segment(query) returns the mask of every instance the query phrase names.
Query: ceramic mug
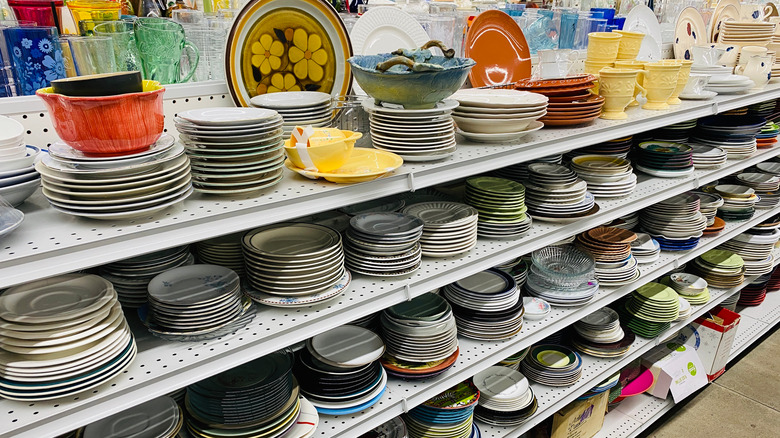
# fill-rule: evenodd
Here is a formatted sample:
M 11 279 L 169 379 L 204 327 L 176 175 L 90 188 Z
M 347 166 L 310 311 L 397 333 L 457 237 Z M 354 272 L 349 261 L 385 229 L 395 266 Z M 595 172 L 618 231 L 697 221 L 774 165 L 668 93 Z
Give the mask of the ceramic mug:
M 645 36 L 644 33 L 618 30 L 613 32 L 621 35 L 617 56 L 617 60 L 632 60 L 636 59 Z
M 750 59 L 754 56 L 762 56 L 766 55 L 768 50 L 766 47 L 756 46 L 743 46 L 739 52 L 739 56 L 737 65 L 746 65 Z
M 643 74 L 644 78 L 643 85 L 646 91 L 645 95 L 647 102 L 642 107 L 643 109 L 656 110 L 663 110 L 669 108 L 668 100 L 677 87 L 677 80 L 682 64 L 667 64 L 660 62 L 654 62 L 648 63 L 644 66 Z
M 116 65 L 119 71 L 142 71 L 142 66 L 140 54 L 139 55 L 133 28 L 133 24 L 125 21 L 113 21 L 97 25 L 93 30 L 95 36 L 111 38 L 113 47 Z
M 667 65 L 679 65 L 680 69 L 677 78 L 676 86 L 672 94 L 666 102 L 671 105 L 677 105 L 681 104 L 679 96 L 687 84 L 693 62 L 689 60 L 661 60 L 660 63 Z
M 700 74 L 690 74 L 688 81 L 686 85 L 681 94 L 688 95 L 701 95 L 709 81 L 712 75 Z
M 719 65 L 719 61 L 726 51 L 725 48 L 720 48 L 713 44 L 704 44 L 691 47 L 691 51 L 694 64 L 698 66 L 707 66 L 709 67 Z
M 745 65 L 738 65 L 735 69 L 735 74 L 743 75 L 751 79 L 755 84 L 754 89 L 761 89 L 765 88 L 771 79 L 771 72 L 773 64 L 771 55 L 752 55 Z
M 135 20 L 134 25 L 134 31 L 143 69 L 144 78 L 166 84 L 181 83 L 189 81 L 197 67 L 199 59 L 199 52 L 195 46 L 185 39 L 184 29 L 180 24 L 167 19 L 152 17 L 143 17 Z M 191 67 L 187 73 L 183 74 L 180 67 L 182 56 L 185 51 L 187 52 L 187 64 Z
M 586 60 L 584 63 L 585 67 L 584 68 L 584 73 L 589 74 L 598 75 L 600 70 L 606 67 L 612 67 L 616 64 L 612 62 L 598 62 L 590 61 Z
M 588 34 L 587 55 L 587 60 L 598 62 L 612 63 L 616 60 L 620 42 L 622 35 L 612 32 L 592 32 Z
M 644 70 L 644 65 L 648 63 L 648 61 L 630 60 L 619 60 L 615 62 L 615 68 L 625 69 Z M 637 77 L 637 81 L 638 87 L 635 88 L 633 100 L 630 102 L 628 106 L 631 107 L 639 106 L 639 102 L 637 101 L 637 97 L 642 89 L 644 76 L 640 74 Z
M 610 68 L 608 67 L 601 70 L 599 77 L 599 94 L 605 98 L 602 110 L 601 118 L 612 120 L 619 120 L 627 118 L 625 109 L 634 98 L 637 89 L 644 92 L 644 88 L 639 85 L 637 79 L 641 71 L 634 69 L 630 69 Z

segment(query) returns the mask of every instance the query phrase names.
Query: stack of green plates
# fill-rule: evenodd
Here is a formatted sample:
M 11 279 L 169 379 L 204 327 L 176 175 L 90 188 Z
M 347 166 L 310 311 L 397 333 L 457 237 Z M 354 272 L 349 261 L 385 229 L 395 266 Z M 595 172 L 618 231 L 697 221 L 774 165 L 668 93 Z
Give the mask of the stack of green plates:
M 721 288 L 732 288 L 738 286 L 744 281 L 745 263 L 742 257 L 730 251 L 719 249 L 713 249 L 703 254 L 694 260 L 691 269 L 696 274 L 705 279 L 710 286 Z
M 627 318 L 626 325 L 635 333 L 640 336 L 650 338 L 655 337 L 669 327 L 671 322 L 678 318 L 680 306 L 678 296 L 674 289 L 660 283 L 650 282 L 634 291 L 624 305 Z
M 478 236 L 492 238 L 514 238 L 524 236 L 531 227 L 531 218 L 526 214 L 527 208 L 525 204 L 525 187 L 520 183 L 507 179 L 492 177 L 474 177 L 466 180 L 465 200 L 467 204 L 472 206 L 479 212 L 478 229 Z

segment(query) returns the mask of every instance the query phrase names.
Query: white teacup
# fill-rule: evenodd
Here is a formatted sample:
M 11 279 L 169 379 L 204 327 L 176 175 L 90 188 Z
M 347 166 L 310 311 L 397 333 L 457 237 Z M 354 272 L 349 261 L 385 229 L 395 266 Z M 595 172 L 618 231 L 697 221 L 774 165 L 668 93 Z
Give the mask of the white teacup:
M 541 78 L 546 79 L 566 77 L 571 71 L 578 56 L 578 54 L 570 49 L 558 49 L 556 50 L 538 50 L 539 60 L 539 74 Z
M 706 44 L 702 45 L 696 45 L 691 48 L 694 64 L 697 66 L 712 66 L 719 65 L 719 61 L 726 51 L 726 49 L 718 47 L 713 44 Z
M 700 95 L 705 88 L 709 81 L 712 75 L 700 74 L 691 74 L 686 85 L 681 94 L 686 95 Z

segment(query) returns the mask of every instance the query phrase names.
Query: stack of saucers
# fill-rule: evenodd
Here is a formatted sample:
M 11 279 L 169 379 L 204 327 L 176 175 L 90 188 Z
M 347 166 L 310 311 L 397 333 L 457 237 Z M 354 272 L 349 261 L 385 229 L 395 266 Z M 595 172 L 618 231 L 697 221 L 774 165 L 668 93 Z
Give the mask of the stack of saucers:
M 117 292 L 119 300 L 123 307 L 132 308 L 140 307 L 147 302 L 147 288 L 150 281 L 156 276 L 168 270 L 186 265 L 193 265 L 194 257 L 190 254 L 189 247 L 185 245 L 115 262 L 101 266 L 98 271 L 101 276 L 112 283 Z
M 241 277 L 245 277 L 245 269 L 241 241 L 244 233 L 235 233 L 228 235 L 222 236 L 197 242 L 195 246 L 197 257 L 200 263 L 207 264 L 213 264 L 223 266 L 233 270 Z
M 688 250 L 696 247 L 703 232 L 707 225 L 707 218 L 699 212 L 700 199 L 695 193 L 689 192 L 666 199 L 642 210 L 640 217 L 640 222 L 642 229 L 652 236 L 660 244 L 661 250 L 676 251 Z
M 719 115 L 699 119 L 699 124 L 692 137 L 693 142 L 717 147 L 727 152 L 728 158 L 735 159 L 745 158 L 753 154 L 756 150 L 756 136 L 765 125 L 766 121 L 762 117 L 752 116 L 731 116 Z
M 480 392 L 471 382 L 462 382 L 414 408 L 404 415 L 403 419 L 407 426 L 410 438 L 463 438 L 478 437 L 480 432 L 474 432 L 476 426 L 473 422 L 475 408 L 481 396 Z
M 549 156 L 500 168 L 492 172 L 493 175 L 499 177 L 519 182 L 526 182 L 529 176 L 528 166 L 535 163 L 561 164 L 563 157 L 561 154 L 557 154 Z M 780 170 L 778 172 L 780 175 Z
M 740 256 L 745 261 L 745 275 L 751 276 L 768 274 L 772 271 L 774 264 L 774 259 L 772 251 L 780 238 L 780 230 L 774 230 L 770 233 L 756 233 L 749 229 L 748 232 L 743 233 L 720 245 L 719 248 L 730 251 Z
M 602 96 L 591 94 L 589 90 L 594 87 L 595 76 L 589 74 L 570 76 L 563 79 L 524 79 L 515 83 L 515 89 L 543 94 L 549 98 L 547 113 L 540 121 L 549 126 L 566 126 L 577 125 L 591 122 L 599 117 L 605 100 Z
M 385 392 L 387 384 L 387 374 L 379 362 L 385 350 L 385 345 L 379 336 L 367 329 L 352 325 L 344 325 L 315 336 L 306 341 L 306 347 L 298 352 L 294 373 L 300 382 L 302 392 L 316 408 L 319 413 L 331 415 L 345 415 L 358 412 L 376 404 Z
M 202 437 L 245 436 L 269 436 L 271 430 L 282 433 L 292 428 L 304 409 L 305 399 L 299 396 L 299 386 L 292 374 L 293 357 L 290 353 L 275 352 L 233 368 L 188 386 L 185 404 L 187 412 L 186 425 L 189 432 L 194 436 Z
M 469 205 L 459 203 L 443 201 L 439 202 L 426 202 L 414 204 L 404 208 L 403 213 L 418 217 L 424 222 L 423 234 L 420 240 L 423 256 L 438 257 L 448 257 L 464 253 L 474 248 L 477 242 L 478 224 L 479 215 L 477 210 Z
M 285 138 L 289 137 L 295 126 L 329 127 L 332 123 L 333 117 L 331 94 L 312 91 L 295 91 L 293 92 L 280 92 L 263 94 L 253 97 L 250 101 L 250 106 L 273 110 L 279 113 L 283 120 L 282 126 Z
M 427 293 L 406 302 L 389 307 L 380 313 L 381 332 L 386 346 L 386 352 L 381 361 L 388 374 L 408 379 L 419 379 L 432 377 L 441 374 L 454 364 L 459 355 L 456 323 L 450 305 L 437 294 Z
M 531 218 L 525 214 L 527 208 L 524 203 L 525 197 L 525 188 L 522 184 L 507 179 L 491 177 L 474 177 L 466 180 L 465 201 L 479 212 L 478 229 L 478 235 L 482 237 L 495 238 L 515 238 L 524 236 L 531 227 Z
M 698 169 L 715 168 L 720 166 L 725 163 L 728 157 L 727 153 L 724 150 L 714 146 L 701 144 L 691 144 L 692 150 L 693 148 L 692 160 L 694 167 Z
M 220 195 L 234 195 L 252 192 L 272 186 L 279 182 L 282 177 L 284 157 L 282 133 L 282 119 L 276 111 L 257 108 L 206 108 L 185 111 L 178 114 L 175 120 L 180 140 L 184 146 L 192 163 L 193 184 L 198 192 Z
M 443 296 L 451 303 L 457 324 L 459 334 L 469 338 L 480 340 L 491 340 L 508 339 L 519 333 L 522 328 L 524 311 L 523 302 L 520 298 L 520 292 L 513 278 L 509 274 L 494 268 L 470 276 L 443 287 Z
M 404 161 L 410 162 L 442 160 L 454 154 L 456 149 L 455 130 L 453 122 L 452 111 L 459 106 L 456 100 L 445 100 L 437 103 L 435 107 L 430 109 L 403 109 L 386 107 L 376 104 L 373 99 L 365 99 L 363 103 L 363 107 L 369 115 L 370 122 L 371 140 L 374 148 L 394 153 L 402 157 Z
M 705 91 L 715 92 L 721 95 L 743 93 L 755 87 L 756 85 L 748 76 L 740 75 L 731 74 L 727 75 L 713 75 L 710 79 L 705 87 Z M 745 107 L 745 113 L 747 113 L 747 109 Z
M 139 437 L 144 436 L 163 438 L 173 438 L 178 437 L 184 422 L 184 416 L 181 408 L 174 399 L 168 396 L 162 396 L 132 407 L 88 425 L 77 435 L 84 438 L 101 438 L 117 435 L 117 428 L 120 434 L 128 430 L 132 430 L 132 434 Z
M 629 161 L 625 159 L 603 155 L 583 155 L 572 158 L 571 169 L 581 178 L 587 182 L 587 189 L 597 198 L 602 197 L 609 198 L 626 196 L 632 193 L 636 186 L 637 178 Z
M 633 231 L 612 227 L 597 227 L 578 235 L 575 242 L 575 246 L 591 255 L 596 262 L 595 267 L 595 275 L 600 284 L 606 286 L 615 286 L 631 282 L 639 278 L 640 274 L 638 267 L 638 262 L 632 255 L 631 243 L 637 239 L 637 235 Z
M 625 303 L 625 312 L 627 312 L 626 324 L 635 334 L 651 339 L 670 327 L 670 323 L 678 319 L 680 305 L 677 293 L 671 288 L 659 283 L 650 282 L 634 291 Z
M 567 347 L 559 345 L 544 344 L 533 346 L 521 365 L 521 371 L 528 379 L 541 384 L 551 386 L 568 386 L 573 384 L 581 377 L 583 361 L 580 355 L 576 352 Z
M 479 89 L 473 88 L 460 90 L 450 97 L 459 102 L 459 106 L 453 111 L 453 118 L 458 127 L 458 133 L 470 140 L 478 142 L 508 142 L 515 141 L 532 132 L 540 129 L 545 125 L 537 120 L 546 114 L 547 103 L 548 99 L 543 95 L 526 91 L 499 89 Z
M 663 278 L 660 283 L 673 288 L 682 298 L 691 304 L 696 305 L 706 304 L 710 299 L 710 295 L 707 281 L 699 276 L 683 272 L 677 272 Z
M 732 184 L 720 184 L 710 189 L 722 197 L 724 202 L 722 206 L 718 208 L 717 216 L 728 221 L 736 221 L 750 219 L 755 212 L 755 205 L 759 200 L 759 196 L 755 194 L 755 190 L 748 186 Z
M 768 280 L 769 280 L 768 276 L 761 276 L 746 286 L 741 290 L 741 294 L 737 304 L 740 306 L 758 306 L 765 300 L 767 291 Z
M 580 352 L 594 357 L 607 358 L 619 357 L 627 353 L 636 336 L 627 328 L 621 327 L 618 313 L 608 307 L 604 307 L 581 319 L 573 325 L 575 335 L 571 344 Z
M 722 197 L 719 194 L 700 191 L 692 192 L 698 196 L 700 200 L 699 210 L 707 219 L 707 226 L 710 227 L 715 224 L 717 210 L 723 205 L 724 201 Z
M 492 366 L 474 375 L 473 380 L 474 384 L 480 392 L 480 399 L 474 413 L 475 419 L 487 424 L 500 427 L 516 427 L 526 422 L 536 412 L 538 405 L 536 398 L 528 381 L 520 372 L 501 366 Z
M 649 235 L 645 233 L 636 233 L 637 239 L 631 242 L 631 253 L 638 263 L 643 264 L 651 263 L 657 260 L 660 256 L 661 248 L 659 243 Z
M 152 333 L 165 338 L 187 340 L 193 336 L 216 337 L 234 330 L 249 322 L 245 317 L 250 315 L 251 302 L 242 295 L 238 274 L 227 268 L 216 265 L 190 265 L 172 269 L 156 276 L 148 283 L 148 314 L 141 309 L 142 320 Z
M 640 143 L 636 151 L 637 153 L 635 163 L 635 168 L 652 176 L 667 178 L 674 178 L 691 174 L 694 170 L 692 158 L 693 151 L 691 146 L 679 143 L 663 142 L 653 141 Z
M 525 283 L 528 271 L 529 265 L 522 256 L 516 259 L 511 261 L 504 264 L 495 266 L 495 268 L 505 272 L 511 275 L 514 279 L 518 287 L 521 288 Z
M 532 263 L 525 287 L 526 292 L 531 295 L 543 299 L 551 304 L 562 306 L 576 306 L 584 304 L 590 301 L 598 290 L 599 283 L 595 279 L 595 261 L 591 256 L 569 245 L 545 247 L 532 253 Z
M 49 153 L 42 155 L 35 168 L 42 174 L 43 193 L 55 210 L 72 215 L 105 220 L 118 220 L 142 217 L 164 209 L 185 199 L 193 192 L 190 171 L 190 161 L 184 153 L 184 147 L 175 144 L 173 137 L 164 133 L 157 142 L 144 151 L 122 156 L 87 156 L 63 143 L 55 143 L 50 146 Z
M 21 123 L 5 116 L 0 116 L 0 196 L 13 206 L 18 206 L 34 193 L 41 184 L 41 178 L 34 166 L 34 162 L 39 152 L 38 148 L 26 145 L 24 141 L 25 128 Z
M 740 173 L 736 178 L 743 185 L 753 188 L 756 194 L 761 199 L 755 204 L 755 208 L 767 209 L 776 207 L 780 202 L 780 193 L 777 192 L 780 190 L 780 176 L 763 173 Z
M 135 342 L 111 283 L 96 275 L 67 274 L 9 288 L 0 295 L 0 318 L 2 351 L 0 351 L 0 377 L 3 383 L 0 392 L 3 398 L 29 402 L 65 397 L 69 397 L 102 384 L 122 373 L 134 360 L 137 350 Z
M 575 221 L 582 217 L 594 214 L 599 210 L 592 194 L 587 191 L 587 183 L 581 179 L 571 170 L 561 165 L 541 163 L 533 163 L 528 166 L 529 178 L 526 184 L 526 203 L 530 212 L 534 218 L 542 221 L 563 222 Z
M 722 288 L 730 288 L 738 286 L 744 281 L 745 267 L 745 262 L 740 256 L 730 251 L 719 249 L 712 249 L 703 254 L 695 259 L 690 268 L 692 272 L 706 280 L 710 286 Z
M 301 223 L 281 223 L 256 229 L 246 233 L 242 241 L 247 274 L 247 280 L 250 287 L 246 291 L 253 300 L 266 304 L 274 303 L 279 306 L 283 306 L 290 301 L 297 306 L 319 303 L 339 296 L 348 286 L 351 280 L 350 272 L 344 268 L 344 253 L 340 234 L 332 229 L 321 225 Z
M 345 259 L 345 264 L 351 271 L 370 276 L 392 276 L 407 275 L 419 269 L 421 262 L 422 252 L 419 240 L 422 235 L 424 223 L 418 218 L 409 214 L 397 213 L 363 213 L 350 218 L 350 227 L 346 232 Z
M 530 348 L 525 348 L 519 352 L 512 355 L 506 358 L 497 364 L 500 366 L 505 367 L 515 370 L 519 370 L 520 364 L 527 354 Z

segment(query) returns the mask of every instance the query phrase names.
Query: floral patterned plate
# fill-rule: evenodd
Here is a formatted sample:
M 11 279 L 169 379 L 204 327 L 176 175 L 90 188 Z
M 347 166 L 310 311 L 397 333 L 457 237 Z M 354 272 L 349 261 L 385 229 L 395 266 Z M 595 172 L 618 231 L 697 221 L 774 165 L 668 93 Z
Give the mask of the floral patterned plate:
M 707 28 L 703 18 L 698 10 L 692 7 L 686 7 L 680 14 L 677 20 L 675 29 L 674 52 L 676 59 L 680 59 L 693 60 L 690 48 L 698 44 L 704 44 L 708 43 L 708 39 Z
M 352 47 L 346 28 L 337 13 L 326 0 L 251 0 L 242 8 L 231 29 L 227 43 L 227 53 L 225 57 L 227 82 L 233 100 L 240 106 L 248 106 L 252 97 L 267 93 L 283 91 L 317 91 L 338 95 L 350 94 L 352 75 L 346 61 L 352 54 Z

